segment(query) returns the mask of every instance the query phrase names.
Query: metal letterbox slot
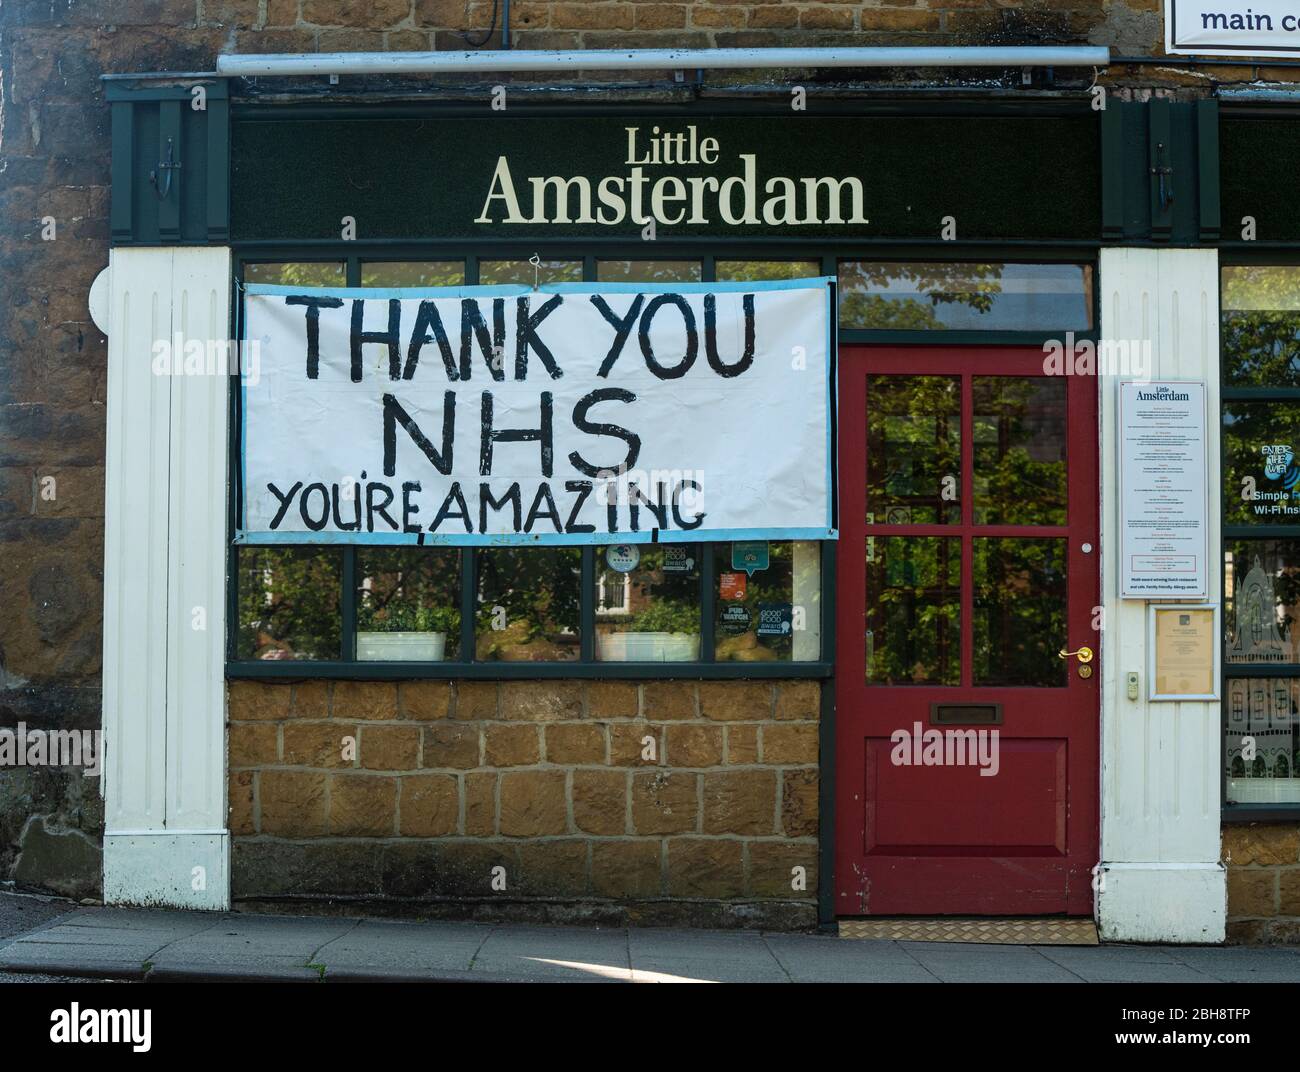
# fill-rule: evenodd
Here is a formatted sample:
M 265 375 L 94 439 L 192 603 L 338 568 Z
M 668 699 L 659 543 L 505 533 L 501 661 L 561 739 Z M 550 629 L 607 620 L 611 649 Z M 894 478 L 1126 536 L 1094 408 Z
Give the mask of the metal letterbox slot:
M 930 709 L 930 724 L 1002 724 L 1002 704 L 974 703 L 967 704 L 955 703 L 932 703 Z

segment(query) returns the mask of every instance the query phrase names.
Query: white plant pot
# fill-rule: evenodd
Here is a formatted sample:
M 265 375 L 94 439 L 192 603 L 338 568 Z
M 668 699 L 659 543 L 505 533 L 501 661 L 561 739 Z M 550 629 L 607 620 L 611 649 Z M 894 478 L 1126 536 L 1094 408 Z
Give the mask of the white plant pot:
M 607 634 L 598 634 L 598 656 L 601 661 L 614 662 L 684 662 L 697 660 L 699 655 L 700 636 L 694 633 L 646 632 L 620 632 Z
M 406 631 L 374 632 L 360 631 L 357 635 L 357 660 L 362 661 L 420 661 L 435 662 L 444 661 L 446 638 L 445 632 L 426 632 Z

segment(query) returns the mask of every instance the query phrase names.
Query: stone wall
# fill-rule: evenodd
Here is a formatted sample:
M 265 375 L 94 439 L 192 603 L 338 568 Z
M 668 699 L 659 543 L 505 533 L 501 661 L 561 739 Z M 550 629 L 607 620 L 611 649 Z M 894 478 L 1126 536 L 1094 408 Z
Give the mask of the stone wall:
M 1228 908 L 1228 940 L 1239 943 L 1300 942 L 1300 830 L 1293 824 L 1225 824 L 1223 831 L 1222 858 L 1227 870 Z
M 419 912 L 492 917 L 507 910 L 548 919 L 599 918 L 720 925 L 813 926 L 816 917 L 819 684 L 812 682 L 444 682 L 376 683 L 315 681 L 294 684 L 230 683 L 229 757 L 234 896 L 237 900 L 332 896 L 420 903 Z

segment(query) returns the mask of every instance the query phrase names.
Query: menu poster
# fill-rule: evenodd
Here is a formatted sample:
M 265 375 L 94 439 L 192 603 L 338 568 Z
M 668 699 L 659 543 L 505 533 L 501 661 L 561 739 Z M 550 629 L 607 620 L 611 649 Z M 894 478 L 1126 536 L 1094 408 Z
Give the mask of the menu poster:
M 1151 665 L 1148 674 L 1150 700 L 1167 700 L 1218 699 L 1217 630 L 1217 609 L 1212 605 L 1177 604 L 1164 606 L 1154 605 L 1149 608 Z
M 1135 598 L 1208 598 L 1208 501 L 1205 385 L 1201 382 L 1161 381 L 1148 383 L 1120 382 L 1119 466 L 1121 487 L 1121 596 Z

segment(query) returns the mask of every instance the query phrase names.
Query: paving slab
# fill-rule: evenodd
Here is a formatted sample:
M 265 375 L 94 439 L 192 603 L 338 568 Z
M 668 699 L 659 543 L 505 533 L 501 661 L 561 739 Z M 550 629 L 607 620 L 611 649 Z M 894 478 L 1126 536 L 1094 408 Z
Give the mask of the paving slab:
M 202 932 L 181 938 L 167 945 L 150 958 L 155 969 L 174 972 L 189 971 L 198 965 L 210 965 L 214 971 L 246 971 L 274 977 L 281 973 L 295 974 L 317 962 L 316 955 L 321 948 L 358 927 L 358 920 L 340 919 L 233 916 Z
M 1202 972 L 1219 982 L 1300 983 L 1300 952 L 1286 948 L 1260 948 L 1238 947 L 1232 948 L 1188 947 L 1184 948 L 1171 948 L 1169 955 L 1175 963 Z
M 1182 983 L 1215 982 L 1214 976 L 1167 958 L 1095 955 L 1109 951 L 1104 949 L 1063 951 L 1060 947 L 1038 948 L 1041 955 L 1065 968 L 1087 982 L 1111 982 L 1126 983 L 1159 982 Z
M 449 923 L 433 925 L 413 923 L 364 920 L 355 928 L 322 946 L 315 955 L 316 962 L 325 965 L 328 975 L 372 972 L 397 976 L 460 972 L 469 973 L 475 957 L 493 930 L 490 925 Z
M 1028 947 L 997 947 L 1000 953 L 989 956 L 982 945 L 971 945 L 940 949 L 930 948 L 931 943 L 899 943 L 917 962 L 943 982 L 978 982 L 1061 983 L 1082 982 L 1080 976 L 1059 964 L 1047 959 Z
M 792 982 L 875 982 L 930 983 L 939 982 L 938 978 L 895 942 L 886 940 L 843 940 L 832 937 L 813 937 L 790 935 L 765 935 L 765 942 Z
M 488 975 L 513 974 L 559 980 L 588 978 L 626 981 L 630 976 L 627 930 L 619 928 L 533 927 L 497 926 L 491 931 L 474 957 L 472 971 Z
M 789 976 L 759 932 L 693 932 L 681 930 L 634 929 L 629 932 L 628 942 L 634 980 L 640 981 L 769 982 L 789 982 Z
M 90 974 L 130 978 L 140 976 L 146 961 L 175 941 L 214 926 L 219 921 L 210 914 L 107 908 L 84 909 L 55 921 L 48 926 L 23 934 L 0 949 L 0 969 L 12 971 L 62 973 L 79 964 Z

